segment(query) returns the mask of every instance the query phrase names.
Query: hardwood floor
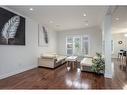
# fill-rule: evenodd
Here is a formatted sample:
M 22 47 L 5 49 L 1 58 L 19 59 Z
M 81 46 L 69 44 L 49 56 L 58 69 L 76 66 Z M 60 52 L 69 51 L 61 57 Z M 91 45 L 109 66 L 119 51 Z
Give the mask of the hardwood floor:
M 126 67 L 119 67 L 117 60 L 113 60 L 115 68 L 113 77 L 112 79 L 104 78 L 103 75 L 98 75 L 91 73 L 85 72 L 81 72 L 75 68 L 76 69 L 72 69 L 68 70 L 66 67 L 66 65 L 63 65 L 55 69 L 40 68 L 36 68 L 10 77 L 0 80 L 0 89 L 123 89 L 123 88 L 127 82 L 127 78 Z

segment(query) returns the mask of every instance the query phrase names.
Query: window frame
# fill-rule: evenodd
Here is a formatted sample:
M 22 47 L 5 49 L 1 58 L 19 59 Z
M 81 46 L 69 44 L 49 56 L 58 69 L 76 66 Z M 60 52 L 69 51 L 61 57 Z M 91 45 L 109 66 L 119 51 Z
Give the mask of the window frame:
M 81 43 L 80 41 L 81 46 L 80 50 L 81 49 L 80 51 L 82 52 L 83 48 L 83 37 L 87 37 L 88 39 L 88 54 L 84 54 L 82 53 L 79 55 L 84 56 L 88 56 L 90 53 L 90 37 L 87 35 L 82 35 L 84 36 L 80 35 L 67 35 L 66 38 L 66 55 L 74 55 L 74 49 L 75 45 L 74 47 L 75 43 L 74 45 L 75 41 L 74 43 L 75 38 L 78 38 L 79 36 Z M 67 50 L 70 48 L 67 48 L 67 46 L 68 44 L 72 44 L 73 48 L 72 46 L 72 54 L 67 54 Z M 72 43 L 68 43 L 67 41 L 68 41 L 68 38 L 72 38 Z

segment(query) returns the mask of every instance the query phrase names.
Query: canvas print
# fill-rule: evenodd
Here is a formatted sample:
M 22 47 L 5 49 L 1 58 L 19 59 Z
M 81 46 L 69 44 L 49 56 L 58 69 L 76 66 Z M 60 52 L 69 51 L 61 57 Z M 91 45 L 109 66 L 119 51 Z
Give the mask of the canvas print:
M 0 7 L 0 44 L 3 45 L 25 45 L 25 18 L 9 11 Z
M 49 44 L 48 39 L 48 33 L 45 27 L 41 25 L 38 25 L 39 31 L 39 38 L 38 36 L 39 39 L 38 40 L 39 46 L 48 46 L 48 42 Z

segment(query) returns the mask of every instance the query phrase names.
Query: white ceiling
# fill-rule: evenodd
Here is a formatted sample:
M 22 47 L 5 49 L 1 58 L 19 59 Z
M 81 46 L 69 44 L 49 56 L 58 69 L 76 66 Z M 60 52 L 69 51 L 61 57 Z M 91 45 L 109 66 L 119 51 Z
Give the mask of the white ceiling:
M 127 32 L 127 6 L 118 6 L 117 10 L 116 10 L 114 14 L 113 12 L 112 21 L 112 26 L 113 24 L 112 32 L 115 33 L 123 33 Z M 119 18 L 119 20 L 115 20 L 115 18 Z
M 103 18 L 107 7 L 103 6 L 6 6 L 20 13 L 21 14 L 25 15 L 39 22 L 40 23 L 45 25 L 56 31 L 59 31 L 72 29 L 76 29 L 89 27 L 98 26 L 102 24 Z M 29 8 L 33 8 L 35 10 L 31 11 L 29 10 Z M 83 15 L 85 12 L 87 16 L 85 18 Z M 53 21 L 53 23 L 49 23 L 52 21 Z M 88 23 L 88 26 L 85 24 Z

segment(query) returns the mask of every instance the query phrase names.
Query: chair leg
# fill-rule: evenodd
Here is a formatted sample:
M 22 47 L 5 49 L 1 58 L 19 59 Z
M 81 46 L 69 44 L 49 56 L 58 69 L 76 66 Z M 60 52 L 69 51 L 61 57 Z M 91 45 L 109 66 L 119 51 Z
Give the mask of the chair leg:
M 121 54 L 121 63 L 123 63 L 123 56 Z
M 121 64 L 121 55 L 119 55 L 119 61 Z
M 122 56 L 120 54 L 120 64 L 122 64 Z
M 123 55 L 123 66 L 125 63 L 125 57 Z
M 122 55 L 122 64 L 124 64 L 124 57 Z

